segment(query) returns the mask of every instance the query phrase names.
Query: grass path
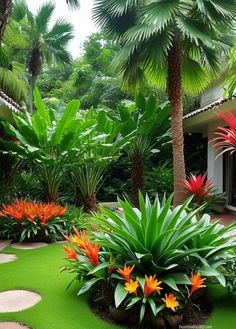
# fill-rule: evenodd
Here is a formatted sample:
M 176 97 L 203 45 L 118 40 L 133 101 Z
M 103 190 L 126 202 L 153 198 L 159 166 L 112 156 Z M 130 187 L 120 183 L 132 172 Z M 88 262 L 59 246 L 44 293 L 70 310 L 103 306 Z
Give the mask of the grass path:
M 64 252 L 62 250 L 62 244 L 54 244 L 44 248 L 24 251 L 22 250 L 16 250 L 9 247 L 3 252 L 11 252 L 16 254 L 18 258 L 16 261 L 0 265 L 0 291 L 15 289 L 28 289 L 40 293 L 43 300 L 33 307 L 27 310 L 15 313 L 0 313 L 0 321 L 13 320 L 25 324 L 34 329 L 111 329 L 118 328 L 100 320 L 91 312 L 84 298 L 76 296 L 76 285 L 74 285 L 65 293 L 65 289 L 73 277 L 65 272 L 60 274 L 59 268 L 63 263 Z
M 41 249 L 31 250 L 16 250 L 9 247 L 3 251 L 17 254 L 18 260 L 10 263 L 0 264 L 0 291 L 15 289 L 25 289 L 34 291 L 40 293 L 43 300 L 33 307 L 27 310 L 15 313 L 0 313 L 0 321 L 6 321 L 11 320 L 23 323 L 34 329 L 122 329 L 118 326 L 113 326 L 97 318 L 90 310 L 84 298 L 76 296 L 77 288 L 75 283 L 66 293 L 65 288 L 74 276 L 65 272 L 60 274 L 59 268 L 63 263 L 64 252 L 62 250 L 62 244 L 54 244 Z M 236 298 L 226 294 L 224 289 L 217 287 L 210 290 L 210 296 L 215 306 L 213 314 L 207 324 L 209 329 L 231 329 L 236 328 Z

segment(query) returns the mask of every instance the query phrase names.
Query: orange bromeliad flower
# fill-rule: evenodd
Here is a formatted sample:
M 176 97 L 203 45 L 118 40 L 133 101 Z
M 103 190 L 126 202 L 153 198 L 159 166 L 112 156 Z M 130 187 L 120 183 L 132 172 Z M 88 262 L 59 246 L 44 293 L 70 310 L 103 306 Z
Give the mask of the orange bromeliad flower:
M 137 290 L 139 286 L 139 283 L 137 279 L 135 280 L 137 281 L 133 281 L 131 278 L 128 283 L 127 281 L 125 284 L 125 288 L 123 288 L 131 294 L 133 294 L 131 293 L 135 294 L 136 297 L 137 295 Z
M 66 258 L 69 259 L 78 261 L 77 260 L 76 250 L 67 246 L 64 246 L 64 250 L 66 253 Z
M 162 282 L 157 280 L 155 275 L 148 277 L 145 274 L 145 279 L 144 294 L 146 298 L 152 294 L 152 293 L 156 291 L 157 292 L 160 294 L 160 290 L 164 289 L 160 287 L 159 287 Z
M 95 266 L 97 266 L 99 263 L 99 255 L 100 245 L 89 243 L 87 243 L 85 249 L 84 247 L 84 252 L 89 258 L 90 263 Z
M 179 302 L 177 301 L 175 296 L 173 294 L 169 293 L 168 295 L 166 294 L 165 293 L 165 298 L 162 298 L 162 299 L 165 303 L 166 304 L 166 308 L 170 308 L 172 311 L 176 312 L 176 307 L 180 306 L 179 305 Z
M 192 283 L 191 289 L 190 291 L 190 295 L 195 291 L 201 288 L 203 288 L 207 286 L 202 283 L 207 280 L 205 279 L 207 278 L 201 278 L 201 276 L 199 272 L 196 275 L 192 273 L 191 272 L 190 280 Z
M 17 221 L 21 221 L 25 220 L 30 222 L 34 222 L 38 219 L 40 222 L 41 226 L 45 226 L 48 221 L 54 218 L 59 217 L 66 213 L 67 208 L 62 206 L 51 203 L 30 202 L 24 201 L 17 201 L 13 203 L 8 205 L 3 205 L 2 210 L 0 213 L 0 217 L 9 217 L 14 219 Z
M 130 280 L 130 276 L 135 266 L 136 265 L 131 266 L 133 267 L 124 265 L 124 269 L 123 270 L 119 268 L 117 271 L 121 276 L 122 274 L 122 276 L 128 283 Z
M 73 237 L 71 242 L 76 243 L 79 248 L 84 249 L 85 249 L 88 243 L 89 243 L 89 238 L 85 235 L 87 235 L 87 231 L 85 230 L 81 231 L 81 235 L 75 227 L 73 227 L 73 230 L 76 235 L 76 236 Z

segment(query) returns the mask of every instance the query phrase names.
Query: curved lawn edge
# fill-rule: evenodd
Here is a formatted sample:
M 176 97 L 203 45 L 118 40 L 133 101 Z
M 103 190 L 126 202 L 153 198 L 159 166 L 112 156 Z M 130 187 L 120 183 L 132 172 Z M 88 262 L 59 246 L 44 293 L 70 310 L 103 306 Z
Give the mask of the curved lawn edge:
M 100 319 L 90 310 L 86 296 L 77 296 L 78 288 L 76 282 L 66 293 L 66 288 L 75 275 L 64 272 L 60 273 L 60 267 L 67 263 L 64 259 L 63 245 L 55 243 L 44 248 L 31 250 L 14 250 L 18 258 L 15 262 L 0 264 L 0 271 L 1 275 L 0 286 L 0 291 L 11 289 L 25 289 L 39 292 L 43 298 L 38 304 L 27 310 L 13 313 L 0 313 L 0 322 L 7 321 L 15 321 L 26 325 L 33 329 L 43 329 L 47 328 L 54 329 L 90 329 L 125 329 L 123 327 L 112 325 Z M 217 285 L 208 289 L 208 298 L 214 304 L 214 309 L 211 317 L 206 324 L 206 328 L 213 329 L 230 329 L 234 328 L 236 321 L 236 314 L 235 310 L 236 304 L 236 296 L 229 295 L 226 289 Z M 8 247 L 4 252 L 13 252 L 12 248 Z

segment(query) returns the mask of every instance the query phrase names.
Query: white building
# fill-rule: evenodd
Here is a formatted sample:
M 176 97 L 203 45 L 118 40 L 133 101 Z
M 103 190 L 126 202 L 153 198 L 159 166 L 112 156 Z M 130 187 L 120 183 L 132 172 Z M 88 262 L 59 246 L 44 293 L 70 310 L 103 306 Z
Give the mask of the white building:
M 220 84 L 216 84 L 207 89 L 202 95 L 201 100 L 200 108 L 184 116 L 184 129 L 186 133 L 201 133 L 203 137 L 207 137 L 209 141 L 216 137 L 214 134 L 218 126 L 226 126 L 225 122 L 217 117 L 216 114 L 222 112 L 226 113 L 232 111 L 236 117 L 236 95 L 232 97 L 232 100 L 223 97 L 224 92 Z M 226 208 L 236 211 L 236 153 L 233 155 L 226 154 L 216 159 L 216 151 L 211 143 L 208 143 L 207 162 L 208 178 L 211 178 L 216 186 L 219 192 L 226 192 L 227 197 Z
M 8 121 L 9 122 L 13 124 L 14 122 L 12 112 L 19 114 L 22 110 L 20 106 L 20 105 L 15 102 L 9 97 L 4 93 L 1 90 L 0 93 L 0 120 Z

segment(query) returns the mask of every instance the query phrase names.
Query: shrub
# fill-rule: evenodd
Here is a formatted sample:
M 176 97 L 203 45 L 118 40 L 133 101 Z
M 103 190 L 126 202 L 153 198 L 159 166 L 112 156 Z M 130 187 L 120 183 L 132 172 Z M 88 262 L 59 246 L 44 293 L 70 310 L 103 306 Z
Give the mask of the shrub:
M 22 241 L 27 240 L 42 241 L 44 240 L 51 241 L 62 237 L 66 227 L 65 221 L 62 219 L 63 215 L 67 212 L 67 208 L 62 206 L 50 203 L 45 203 L 21 201 L 15 201 L 13 204 L 3 205 L 0 215 L 1 224 L 0 235 L 3 238 L 9 238 Z
M 205 281 L 210 283 L 210 278 L 216 278 L 222 286 L 226 286 L 225 278 L 221 268 L 231 257 L 229 251 L 236 246 L 228 233 L 235 229 L 236 224 L 225 227 L 217 222 L 212 225 L 209 215 L 205 214 L 197 221 L 196 214 L 201 211 L 201 207 L 189 213 L 187 211 L 191 198 L 187 200 L 184 204 L 173 209 L 171 205 L 173 196 L 161 201 L 157 198 L 152 205 L 147 195 L 145 201 L 141 193 L 139 196 L 140 210 L 133 208 L 129 202 L 119 200 L 120 206 L 123 210 L 124 216 L 117 215 L 108 209 L 104 209 L 105 216 L 98 217 L 94 222 L 94 230 L 80 232 L 74 229 L 75 235 L 67 238 L 75 247 L 64 247 L 70 263 L 65 268 L 71 272 L 75 272 L 82 286 L 79 291 L 79 295 L 86 292 L 99 281 L 102 286 L 103 297 L 112 304 L 114 294 L 115 308 L 135 310 L 140 312 L 140 321 L 147 319 L 150 314 L 155 318 L 158 314 L 165 317 L 176 312 L 180 314 L 195 291 L 205 286 Z
M 205 211 L 209 210 L 214 209 L 214 204 L 220 202 L 224 202 L 225 200 L 225 193 L 218 193 L 213 183 L 210 179 L 207 179 L 207 173 L 204 174 L 194 175 L 191 173 L 183 183 L 184 188 L 186 189 L 186 194 L 187 192 L 188 196 L 193 196 L 193 202 L 192 207 L 202 205 L 204 204 L 204 209 Z

